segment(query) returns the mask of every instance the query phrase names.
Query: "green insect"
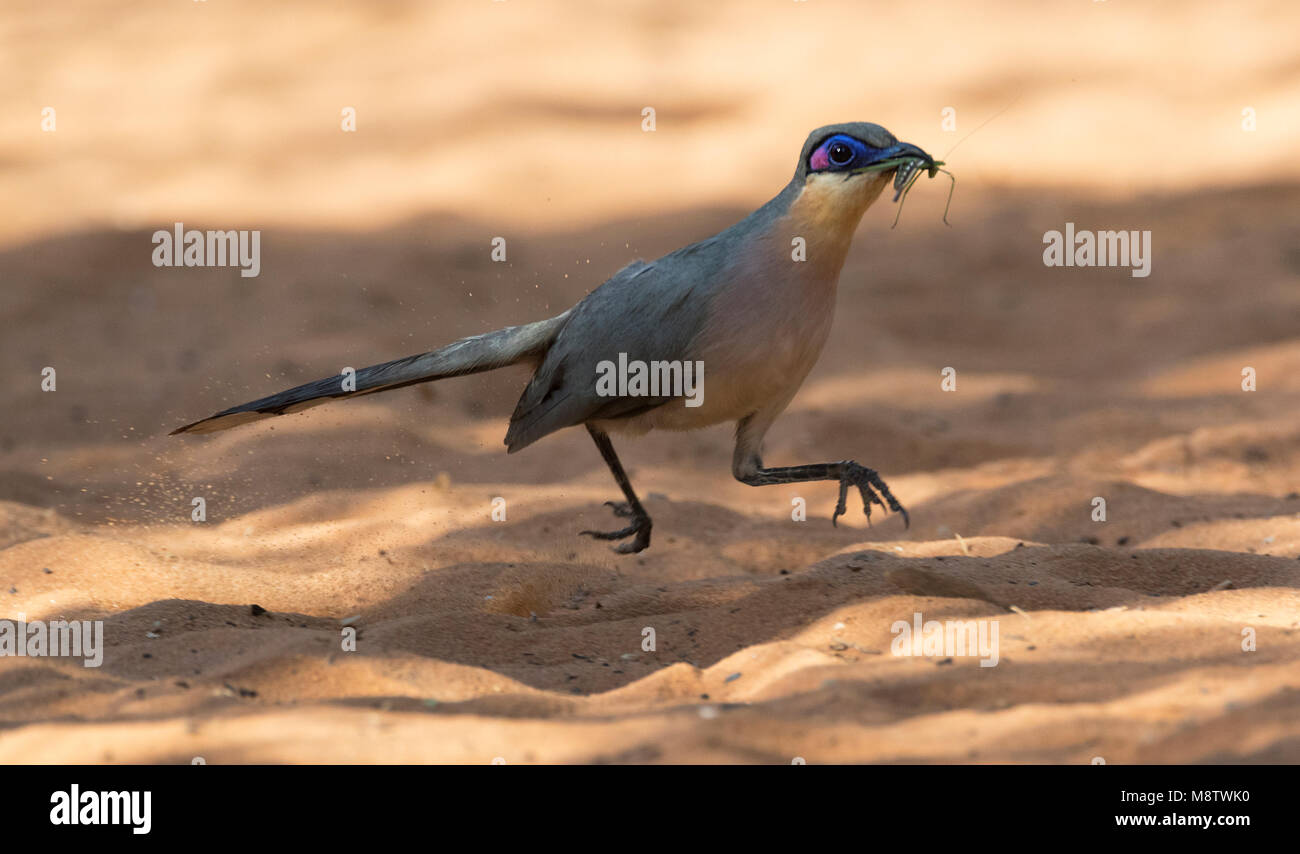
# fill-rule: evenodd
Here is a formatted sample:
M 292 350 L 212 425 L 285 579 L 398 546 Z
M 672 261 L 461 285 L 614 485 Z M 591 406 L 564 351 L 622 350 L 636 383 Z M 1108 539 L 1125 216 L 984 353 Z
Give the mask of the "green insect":
M 912 156 L 905 156 L 885 160 L 853 171 L 846 174 L 859 174 L 884 170 L 897 167 L 893 183 L 896 190 L 893 201 L 900 202 L 898 211 L 892 227 L 896 227 L 901 216 L 902 204 L 914 183 L 923 174 L 927 173 L 932 180 L 940 171 L 947 175 L 952 182 L 942 221 L 949 226 L 947 215 L 950 208 L 952 196 L 955 189 L 955 176 L 947 170 L 941 168 L 945 161 L 928 159 Z

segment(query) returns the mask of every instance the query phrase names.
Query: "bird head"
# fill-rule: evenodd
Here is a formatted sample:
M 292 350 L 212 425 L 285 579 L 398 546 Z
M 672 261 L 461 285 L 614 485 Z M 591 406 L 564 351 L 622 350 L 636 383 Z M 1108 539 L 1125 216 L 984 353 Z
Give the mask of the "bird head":
M 936 162 L 924 151 L 911 143 L 900 142 L 885 128 L 872 123 L 854 122 L 826 126 L 813 130 L 804 144 L 793 181 L 802 188 L 800 202 L 817 210 L 818 217 L 856 222 L 889 182 L 899 165 L 883 165 L 900 158 L 920 158 L 928 165 Z

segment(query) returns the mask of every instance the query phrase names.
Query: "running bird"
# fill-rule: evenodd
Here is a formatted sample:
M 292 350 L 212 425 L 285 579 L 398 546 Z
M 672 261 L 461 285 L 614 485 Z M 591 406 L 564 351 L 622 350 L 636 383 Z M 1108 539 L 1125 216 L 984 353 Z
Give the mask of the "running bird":
M 558 430 L 580 424 L 586 427 L 627 500 L 609 505 L 630 523 L 615 532 L 581 532 L 603 540 L 629 540 L 615 550 L 633 554 L 649 547 L 652 525 L 616 454 L 608 434 L 640 435 L 654 429 L 687 430 L 734 420 L 737 425 L 732 470 L 735 479 L 752 486 L 835 480 L 841 487 L 832 522 L 845 512 L 848 487 L 857 487 L 869 518 L 872 503 L 909 517 L 877 472 L 850 460 L 785 467 L 764 467 L 761 455 L 762 438 L 793 397 L 818 358 L 832 325 L 838 279 L 860 219 L 899 168 L 864 169 L 890 161 L 936 164 L 926 152 L 895 137 L 879 125 L 858 122 L 826 126 L 813 131 L 802 148 L 793 178 L 778 195 L 731 228 L 651 262 L 635 260 L 562 314 L 549 319 L 463 339 L 446 347 L 359 370 L 346 390 L 343 376 L 326 378 L 225 410 L 172 433 L 208 433 L 267 417 L 295 412 L 324 402 L 525 363 L 536 368 L 511 417 L 505 441 L 511 454 Z M 682 398 L 598 394 L 598 364 L 619 361 L 620 353 L 627 361 L 701 363 L 707 368 L 707 393 L 689 407 Z M 791 250 L 796 236 L 805 240 L 805 260 L 794 261 Z

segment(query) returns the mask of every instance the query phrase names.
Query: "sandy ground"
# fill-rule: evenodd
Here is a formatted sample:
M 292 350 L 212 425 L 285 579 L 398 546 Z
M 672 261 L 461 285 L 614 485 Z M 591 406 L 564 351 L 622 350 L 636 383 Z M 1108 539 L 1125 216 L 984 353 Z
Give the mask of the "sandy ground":
M 810 3 L 793 31 L 790 8 L 739 16 L 739 4 L 529 4 L 290 6 L 297 17 L 249 28 L 249 4 L 84 4 L 77 16 L 36 3 L 4 18 L 0 70 L 20 85 L 5 95 L 0 175 L 11 194 L 0 227 L 0 309 L 6 400 L 0 420 L 0 618 L 104 620 L 104 666 L 59 659 L 0 658 L 0 762 L 756 762 L 1300 762 L 1300 175 L 1292 164 L 1297 75 L 1282 3 L 1200 8 L 1083 3 L 1026 20 L 1023 6 L 902 8 L 849 59 L 855 28 L 830 24 L 857 4 Z M 918 185 L 896 230 L 888 202 L 869 211 L 842 277 L 835 329 L 818 367 L 766 443 L 772 465 L 853 457 L 882 471 L 914 522 L 851 513 L 832 528 L 833 485 L 752 489 L 730 479 L 730 428 L 622 442 L 619 449 L 656 522 L 652 549 L 623 558 L 576 532 L 610 525 L 615 487 L 585 433 L 571 429 L 507 458 L 500 438 L 526 374 L 517 368 L 338 404 L 208 437 L 166 437 L 178 424 L 291 385 L 561 311 L 634 256 L 652 257 L 725 227 L 783 186 L 805 132 L 822 121 L 869 118 L 940 154 L 956 139 L 936 128 L 942 104 L 970 117 L 1010 110 L 962 145 L 952 229 L 940 225 L 944 183 Z M 178 219 L 192 226 L 262 228 L 262 275 L 151 266 L 149 233 Z M 1153 231 L 1153 273 L 1042 266 L 1042 234 L 1065 224 Z M 999 665 L 968 657 L 891 655 L 892 623 L 925 617 L 998 621 Z M 880 95 L 845 97 L 815 84 L 858 73 Z M 356 101 L 362 125 L 355 137 L 337 131 L 338 105 Z M 35 130 L 44 103 L 62 104 L 55 135 Z M 1260 108 L 1260 130 L 1248 136 L 1238 127 L 1242 104 Z M 643 104 L 661 103 L 658 132 L 640 132 Z M 793 48 L 774 61 L 766 39 L 795 32 Z M 488 240 L 505 233 L 510 261 L 491 263 Z M 355 653 L 341 650 L 342 620 L 359 631 Z M 57 391 L 40 391 L 42 367 L 57 367 Z M 940 390 L 942 368 L 957 369 L 957 390 Z M 205 498 L 207 521 L 190 521 L 193 498 Z M 793 498 L 807 499 L 807 521 L 791 520 Z M 1257 370 L 1258 391 L 1241 390 L 1245 366 Z M 582 40 L 560 24 L 583 15 Z M 1160 152 L 1139 169 L 1134 151 Z

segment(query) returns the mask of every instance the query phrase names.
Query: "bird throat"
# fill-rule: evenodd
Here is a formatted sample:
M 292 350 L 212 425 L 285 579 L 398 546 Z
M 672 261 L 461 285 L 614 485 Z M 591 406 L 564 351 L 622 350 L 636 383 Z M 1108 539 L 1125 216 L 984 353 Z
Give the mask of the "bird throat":
M 836 277 L 844 262 L 863 214 L 879 196 L 888 182 L 888 178 L 871 175 L 854 176 L 846 181 L 843 176 L 834 174 L 818 174 L 809 177 L 799 194 L 790 204 L 786 217 L 788 240 L 798 248 L 795 238 L 803 238 L 803 263 L 808 263 L 818 274 Z M 799 260 L 797 253 L 792 252 L 792 259 Z

